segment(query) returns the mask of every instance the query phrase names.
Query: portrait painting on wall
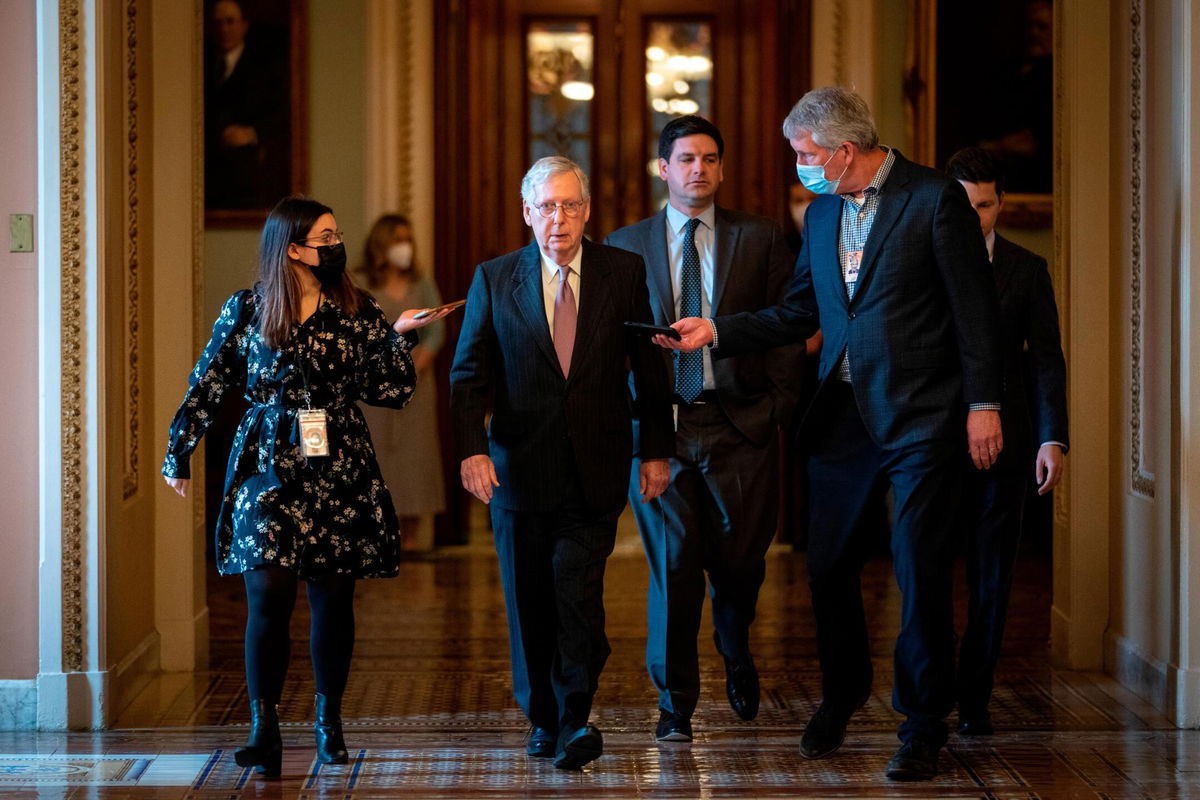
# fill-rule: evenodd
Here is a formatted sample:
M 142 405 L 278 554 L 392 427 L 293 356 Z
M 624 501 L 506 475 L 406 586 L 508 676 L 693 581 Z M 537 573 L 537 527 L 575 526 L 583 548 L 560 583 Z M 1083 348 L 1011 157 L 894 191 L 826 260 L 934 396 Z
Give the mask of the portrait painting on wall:
M 936 166 L 943 166 L 951 155 L 964 146 L 980 146 L 998 152 L 1006 162 L 1009 194 L 1049 195 L 1053 189 L 1053 0 L 999 0 L 987 3 L 950 2 L 943 0 L 937 3 L 936 86 Z
M 301 0 L 205 0 L 204 65 L 204 146 L 206 223 L 211 226 L 260 226 L 267 212 L 282 196 L 306 189 L 304 16 L 306 4 Z

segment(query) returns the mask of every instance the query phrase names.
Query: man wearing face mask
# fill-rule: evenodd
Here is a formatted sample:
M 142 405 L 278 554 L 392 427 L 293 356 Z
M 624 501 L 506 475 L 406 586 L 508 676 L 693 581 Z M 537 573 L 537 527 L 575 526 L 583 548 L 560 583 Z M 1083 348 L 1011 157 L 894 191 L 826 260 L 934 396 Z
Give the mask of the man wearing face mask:
M 834 86 L 806 93 L 788 115 L 782 129 L 796 154 L 798 176 L 818 197 L 811 205 L 791 287 L 783 303 L 762 311 L 674 323 L 682 342 L 656 337 L 660 345 L 687 350 L 710 345 L 715 358 L 801 341 L 819 326 L 825 335 L 819 370 L 820 386 L 802 424 L 801 441 L 808 452 L 811 505 L 808 563 L 822 677 L 822 701 L 801 738 L 802 757 L 827 757 L 841 746 L 850 717 L 870 698 L 873 676 L 860 580 L 871 532 L 863 522 L 869 504 L 889 485 L 895 494 L 895 517 L 891 539 L 895 573 L 903 598 L 900 632 L 895 645 L 893 707 L 906 718 L 898 731 L 902 744 L 886 768 L 891 780 L 925 780 L 936 776 L 939 752 L 948 737 L 945 719 L 954 704 L 954 639 L 951 571 L 955 550 L 951 537 L 962 450 L 967 449 L 977 469 L 991 468 L 1003 444 L 1000 425 L 1001 375 L 997 298 L 978 221 L 961 186 L 941 174 L 910 162 L 893 149 L 880 146 L 869 110 L 859 95 Z
M 438 322 L 421 329 L 418 343 L 412 354 L 420 389 L 402 415 L 386 408 L 364 410 L 374 439 L 381 471 L 392 495 L 401 524 L 401 548 L 406 553 L 427 553 L 434 548 L 434 517 L 445 510 L 446 505 L 437 412 L 441 402 L 433 363 L 445 339 L 445 322 Z M 387 315 L 395 314 L 406 308 L 436 307 L 442 304 L 441 296 L 430 270 L 415 258 L 412 225 L 408 217 L 390 212 L 379 217 L 372 226 L 365 242 L 359 271 L 370 291 Z

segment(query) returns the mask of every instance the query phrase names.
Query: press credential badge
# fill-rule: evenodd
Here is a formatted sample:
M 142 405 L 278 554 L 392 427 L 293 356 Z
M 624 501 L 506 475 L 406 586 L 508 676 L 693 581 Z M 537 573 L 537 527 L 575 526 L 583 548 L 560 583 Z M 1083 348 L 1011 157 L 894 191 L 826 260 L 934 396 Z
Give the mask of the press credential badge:
M 298 417 L 300 432 L 301 453 L 305 457 L 329 456 L 329 449 L 327 435 L 327 415 L 325 409 L 307 409 L 298 412 Z

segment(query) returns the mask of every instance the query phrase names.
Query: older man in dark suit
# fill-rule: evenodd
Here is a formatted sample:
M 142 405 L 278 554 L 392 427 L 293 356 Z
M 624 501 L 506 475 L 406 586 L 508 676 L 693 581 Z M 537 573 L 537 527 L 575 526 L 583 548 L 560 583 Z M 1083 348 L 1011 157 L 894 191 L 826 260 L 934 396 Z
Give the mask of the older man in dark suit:
M 647 667 L 659 697 L 660 716 L 655 733 L 659 741 L 692 741 L 691 719 L 700 695 L 700 676 L 697 646 L 707 579 L 711 587 L 714 639 L 726 666 L 726 695 L 736 715 L 753 720 L 760 704 L 758 679 L 748 637 L 765 571 L 765 554 L 775 532 L 778 500 L 778 429 L 790 423 L 797 402 L 801 352 L 799 345 L 715 361 L 708 352 L 678 353 L 665 364 L 674 377 L 677 430 L 671 482 L 663 496 L 634 508 L 649 564 Z M 606 241 L 644 257 L 656 323 L 667 325 L 683 316 L 733 313 L 762 309 L 780 300 L 791 272 L 791 254 L 779 226 L 769 219 L 720 208 L 713 202 L 723 176 L 724 141 L 716 125 L 696 115 L 672 119 L 660 133 L 658 169 L 668 188 L 668 204 L 657 215 L 612 233 Z M 631 482 L 631 497 L 638 492 L 636 471 Z
M 801 426 L 808 454 L 812 503 L 808 561 L 824 699 L 802 735 L 801 755 L 818 759 L 840 748 L 850 716 L 868 699 L 873 677 L 860 581 L 870 533 L 862 523 L 869 501 L 886 484 L 894 491 L 895 517 L 891 540 L 895 573 L 903 596 L 901 628 L 895 647 L 893 705 L 905 718 L 898 733 L 903 744 L 887 765 L 889 779 L 922 780 L 936 776 L 938 755 L 948 735 L 945 720 L 954 703 L 954 636 L 951 588 L 953 500 L 961 478 L 958 460 L 965 443 L 977 468 L 990 468 L 1001 450 L 999 333 L 996 297 L 977 220 L 959 184 L 880 145 L 868 107 L 856 93 L 829 86 L 808 92 L 790 112 L 782 128 L 797 157 L 797 175 L 818 197 L 807 210 L 804 238 L 787 298 L 773 308 L 713 319 L 691 318 L 674 324 L 684 341 L 656 338 L 661 345 L 688 348 L 712 345 L 715 357 L 805 340 L 819 326 L 824 336 L 819 375 L 822 383 Z
M 961 644 L 957 681 L 959 736 L 986 736 L 994 732 L 988 707 L 994 683 L 994 671 L 1001 652 L 1009 596 L 1031 473 L 1043 495 L 1051 491 L 1062 479 L 1068 445 L 1065 360 L 1061 345 L 1057 308 L 1046 260 L 998 235 L 994 228 L 1004 200 L 1005 177 L 1000 159 L 980 147 L 962 149 L 948 161 L 947 174 L 961 183 L 978 215 L 991 263 L 1000 303 L 1004 372 L 1004 393 L 1001 417 L 1006 447 L 993 469 L 985 472 L 967 470 L 959 521 L 967 535 L 968 621 Z
M 591 211 L 587 178 L 578 165 L 560 156 L 536 161 L 522 181 L 523 214 L 536 242 L 478 267 L 468 297 L 465 318 L 451 372 L 451 402 L 464 487 L 490 507 L 506 603 L 515 696 L 533 726 L 526 751 L 533 757 L 554 757 L 557 768 L 578 769 L 602 753 L 601 731 L 587 722 L 599 677 L 610 650 L 604 629 L 603 584 L 605 563 L 614 546 L 617 519 L 625 504 L 633 443 L 632 416 L 639 418 L 640 491 L 644 502 L 659 496 L 668 482 L 668 459 L 674 453 L 668 378 L 659 352 L 647 340 L 627 334 L 624 321 L 651 322 L 643 259 L 632 253 L 583 240 L 583 229 Z M 630 367 L 638 398 L 631 402 L 628 386 Z

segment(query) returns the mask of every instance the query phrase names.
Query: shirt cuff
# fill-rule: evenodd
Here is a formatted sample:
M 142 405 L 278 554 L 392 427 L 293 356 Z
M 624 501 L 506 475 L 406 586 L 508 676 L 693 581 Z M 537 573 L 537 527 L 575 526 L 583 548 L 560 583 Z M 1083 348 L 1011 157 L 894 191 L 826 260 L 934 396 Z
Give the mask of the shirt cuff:
M 1041 444 L 1042 447 L 1049 445 L 1055 445 L 1061 448 L 1064 453 L 1068 450 L 1067 445 L 1061 442 L 1053 440 L 1049 440 L 1042 443 Z
M 978 411 L 982 410 L 1001 411 L 1001 404 L 997 403 L 972 403 L 968 405 L 969 411 Z
M 708 324 L 712 332 L 712 342 L 708 345 L 712 349 L 716 349 L 718 346 L 718 331 L 714 320 L 710 318 L 705 318 L 705 322 Z

